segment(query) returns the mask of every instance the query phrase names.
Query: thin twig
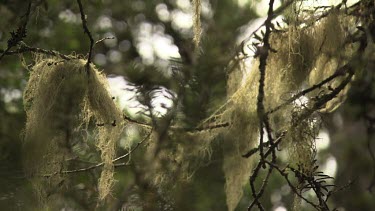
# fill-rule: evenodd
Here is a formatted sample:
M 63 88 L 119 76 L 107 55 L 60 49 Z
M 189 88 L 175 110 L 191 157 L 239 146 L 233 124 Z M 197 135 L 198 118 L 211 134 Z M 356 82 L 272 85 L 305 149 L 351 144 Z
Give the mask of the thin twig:
M 87 35 L 90 41 L 90 45 L 88 54 L 87 63 L 87 71 L 91 62 L 92 51 L 93 49 L 94 44 L 94 40 L 89 29 L 88 28 L 87 23 L 86 16 L 83 10 L 83 6 L 82 5 L 81 0 L 77 0 L 77 2 L 79 6 L 80 14 L 81 14 L 82 26 L 84 31 Z
M 301 195 L 297 189 L 292 183 L 289 179 L 288 177 L 288 173 L 285 172 L 285 170 L 281 170 L 278 166 L 270 162 L 266 161 L 265 161 L 267 164 L 271 166 L 279 172 L 281 176 L 285 177 L 284 178 L 287 182 L 289 186 L 296 195 L 302 199 L 307 203 L 313 206 L 315 209 L 320 210 L 320 209 L 319 205 L 313 203 Z
M 202 126 L 194 128 L 182 128 L 172 127 L 172 129 L 180 130 L 191 131 L 202 131 L 215 129 L 224 128 L 230 126 L 230 123 L 228 122 L 224 122 L 226 123 L 215 124 L 204 126 Z
M 260 199 L 260 198 L 263 194 L 267 185 L 271 174 L 273 170 L 273 167 L 271 166 L 269 166 L 269 169 L 265 178 L 263 181 L 263 182 L 259 191 L 256 195 L 255 197 L 258 198 L 253 200 L 253 201 L 248 208 L 248 210 L 251 210 L 254 205 L 257 204 L 259 208 L 259 206 L 258 202 L 259 203 L 258 199 Z M 253 184 L 252 186 L 254 186 Z M 252 189 L 253 191 L 253 188 Z
M 259 69 L 260 75 L 258 90 L 257 105 L 257 112 L 259 120 L 259 126 L 260 142 L 259 146 L 260 158 L 262 160 L 264 159 L 263 148 L 263 132 L 264 134 L 263 127 L 264 121 L 267 121 L 264 105 L 263 103 L 264 99 L 265 76 L 266 74 L 266 67 L 268 55 L 269 55 L 270 45 L 269 41 L 271 32 L 272 24 L 271 22 L 273 17 L 273 8 L 274 0 L 270 0 L 269 3 L 269 7 L 267 19 L 266 18 L 265 25 L 266 29 L 265 34 L 263 40 L 264 45 L 258 49 L 260 57 Z
M 326 201 L 328 201 L 329 197 L 336 193 L 341 191 L 351 186 L 356 180 L 352 180 L 350 181 L 346 184 L 340 187 L 336 188 L 335 189 L 328 192 L 326 197 Z
M 124 114 L 123 117 L 123 119 L 131 123 L 136 124 L 140 126 L 148 128 L 152 128 L 152 125 L 142 122 L 135 120 Z
M 247 158 L 251 157 L 254 154 L 258 151 L 259 151 L 259 147 L 255 148 L 254 148 L 250 150 L 246 154 L 242 155 L 242 157 Z M 275 140 L 273 144 L 277 146 L 279 144 L 283 137 L 285 137 L 286 131 L 283 131 L 279 137 Z M 264 142 L 263 145 L 265 146 L 267 146 L 271 143 L 269 142 Z
M 9 51 L 7 52 L 0 50 L 0 52 L 4 53 L 6 55 L 13 55 L 27 52 L 31 52 L 45 54 L 47 55 L 59 57 L 66 60 L 76 59 L 79 57 L 76 57 L 68 55 L 63 54 L 57 51 L 52 50 L 48 50 L 40 48 L 34 47 L 29 46 L 22 42 L 21 47 L 13 51 Z
M 250 211 L 253 205 L 256 204 L 261 211 L 264 211 L 264 207 L 262 205 L 259 201 L 259 197 L 256 193 L 255 185 L 255 181 L 258 175 L 258 174 L 263 162 L 260 161 L 256 167 L 253 171 L 250 177 L 250 185 L 253 199 L 253 201 L 248 208 L 248 211 Z
M 248 208 L 249 211 L 256 203 L 260 209 L 259 202 L 260 197 L 263 195 L 263 194 L 267 185 L 271 174 L 273 170 L 273 166 L 269 166 L 269 168 L 266 176 L 265 179 L 264 179 L 259 191 L 257 194 L 253 194 L 255 193 L 254 184 L 255 180 L 254 178 L 254 182 L 252 182 L 251 186 L 254 199 L 253 201 Z M 275 151 L 276 147 L 272 147 L 274 148 L 270 148 L 271 151 L 273 155 L 275 154 Z M 273 156 L 272 157 L 272 163 L 275 163 L 277 157 Z M 258 163 L 260 169 L 260 162 L 259 164 Z
M 271 154 L 272 154 L 272 161 L 270 162 L 275 163 L 276 161 L 276 157 L 275 152 L 279 144 L 286 133 L 286 131 L 284 131 L 280 136 L 274 143 L 274 144 L 270 146 L 266 153 L 264 155 L 264 160 L 260 159 L 257 165 L 254 169 L 250 177 L 249 181 L 252 193 L 252 197 L 254 198 L 250 205 L 248 207 L 248 211 L 250 211 L 254 205 L 257 205 L 260 210 L 264 210 L 263 206 L 262 205 L 259 201 L 260 198 L 265 190 L 266 187 L 268 183 L 268 181 L 273 169 L 273 167 L 269 166 L 269 169 L 267 173 L 266 177 L 263 181 L 262 185 L 258 193 L 256 193 L 255 186 L 255 182 L 259 172 L 260 168 L 264 165 L 265 165 L 266 158 Z
M 228 122 L 223 122 L 225 123 L 213 124 L 203 126 L 193 127 L 192 128 L 188 127 L 181 127 L 171 126 L 170 129 L 172 130 L 190 132 L 199 132 L 208 130 L 224 128 L 230 126 L 230 123 Z M 152 125 L 150 124 L 138 121 L 131 118 L 129 116 L 123 115 L 123 118 L 127 121 L 131 123 L 136 124 L 142 127 L 148 128 L 152 128 Z
M 282 14 L 285 10 L 286 9 L 294 2 L 296 1 L 294 0 L 291 0 L 287 1 L 282 5 L 275 10 L 273 12 L 273 16 L 272 14 L 271 20 L 275 19 L 278 16 Z M 251 37 L 259 31 L 262 27 L 266 25 L 267 20 L 264 22 L 257 28 L 251 33 L 249 37 L 245 39 L 241 42 L 243 48 L 245 42 Z M 242 51 L 242 49 L 238 49 L 241 51 Z M 237 54 L 235 55 L 238 55 L 238 51 Z
M 42 176 L 44 177 L 50 177 L 54 175 L 61 174 L 69 174 L 74 173 L 83 172 L 98 168 L 98 167 L 102 167 L 104 164 L 104 162 L 103 162 L 87 167 L 78 169 L 61 171 L 62 172 L 56 172 L 52 174 L 46 174 Z M 149 133 L 139 142 L 137 143 L 135 147 L 134 147 L 129 151 L 125 154 L 118 157 L 112 160 L 112 163 L 127 157 L 137 149 L 143 143 L 150 138 L 153 130 L 152 128 Z M 117 164 L 114 164 L 114 167 L 119 167 L 129 165 L 126 163 L 121 163 Z
M 106 40 L 113 39 L 115 39 L 115 37 L 105 37 L 95 42 L 95 45 Z
M 322 96 L 316 101 L 310 109 L 305 109 L 304 111 L 299 117 L 297 121 L 297 122 L 303 120 L 308 117 L 314 112 L 319 109 L 321 109 L 323 105 L 324 105 L 329 101 L 336 97 L 351 81 L 354 74 L 354 72 L 353 68 L 349 66 L 349 75 L 333 90 L 329 93 Z
M 31 11 L 31 7 L 32 1 L 30 0 L 28 6 L 27 11 L 25 15 L 25 19 L 22 25 L 19 26 L 16 32 L 11 32 L 11 37 L 8 41 L 8 44 L 6 50 L 4 50 L 0 56 L 0 60 L 9 52 L 11 48 L 15 46 L 20 42 L 26 37 L 26 33 L 27 23 L 28 23 Z
M 350 69 L 348 64 L 347 64 L 342 67 L 338 69 L 335 73 L 318 83 L 298 93 L 294 95 L 283 103 L 267 112 L 267 114 L 271 114 L 277 111 L 293 102 L 299 98 L 319 88 L 333 80 L 338 77 L 341 76 L 345 75 L 348 70 Z
M 135 147 L 127 153 L 114 159 L 113 162 L 115 162 L 119 160 L 127 157 L 128 156 L 134 151 L 143 143 L 150 138 L 151 135 L 153 131 L 153 129 L 151 129 L 149 133 L 145 136 L 145 138 L 141 140 L 141 141 L 137 143 Z

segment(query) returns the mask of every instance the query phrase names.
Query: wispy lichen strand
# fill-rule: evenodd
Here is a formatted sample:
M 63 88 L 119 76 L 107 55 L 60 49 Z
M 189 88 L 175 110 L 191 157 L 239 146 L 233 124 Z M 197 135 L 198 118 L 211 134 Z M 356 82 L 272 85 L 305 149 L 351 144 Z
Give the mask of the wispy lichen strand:
M 193 26 L 194 34 L 193 41 L 195 45 L 196 50 L 200 48 L 199 47 L 201 39 L 202 32 L 201 19 L 201 0 L 193 0 L 194 13 L 193 22 Z

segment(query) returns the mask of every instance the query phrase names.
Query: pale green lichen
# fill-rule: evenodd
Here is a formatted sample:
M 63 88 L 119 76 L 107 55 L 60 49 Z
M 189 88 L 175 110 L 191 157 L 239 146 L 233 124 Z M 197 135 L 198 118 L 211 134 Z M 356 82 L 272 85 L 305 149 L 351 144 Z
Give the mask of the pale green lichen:
M 115 155 L 115 144 L 121 133 L 123 124 L 121 112 L 114 103 L 107 90 L 106 78 L 91 65 L 87 70 L 86 61 L 77 59 L 68 61 L 36 56 L 36 63 L 31 72 L 29 80 L 25 89 L 23 98 L 27 119 L 24 135 L 23 158 L 24 166 L 37 190 L 40 198 L 45 200 L 50 195 L 58 191 L 63 179 L 63 172 L 66 168 L 68 159 L 72 156 L 71 139 L 76 135 L 83 125 L 87 125 L 91 118 L 97 123 L 105 124 L 97 129 L 97 146 L 101 152 L 101 157 L 104 165 L 99 182 L 99 199 L 103 200 L 109 194 L 113 184 L 113 165 L 112 160 Z M 117 125 L 113 126 L 114 120 Z
M 308 26 L 300 26 L 296 24 L 291 24 L 285 33 L 276 32 L 271 34 L 270 45 L 275 52 L 271 51 L 267 59 L 264 93 L 264 105 L 267 111 L 281 104 L 307 85 L 311 86 L 331 75 L 341 66 L 346 63 L 351 56 L 344 42 L 347 36 L 341 28 L 348 22 L 333 11 L 329 16 Z M 259 121 L 256 109 L 259 84 L 259 59 L 254 59 L 250 68 L 245 65 L 238 65 L 228 74 L 228 100 L 221 108 L 204 122 L 216 121 L 225 122 L 230 122 L 231 126 L 224 132 L 224 161 L 223 168 L 226 180 L 225 188 L 227 199 L 228 210 L 234 210 L 242 196 L 242 187 L 247 184 L 251 171 L 253 160 L 240 157 L 256 145 L 259 135 Z M 315 138 L 320 127 L 318 119 L 311 117 L 300 120 L 299 116 L 304 109 L 308 109 L 309 102 L 324 89 L 328 92 L 330 87 L 334 87 L 341 82 L 342 78 L 338 77 L 326 86 L 308 95 L 307 102 L 299 103 L 292 103 L 288 106 L 284 106 L 270 116 L 270 123 L 274 132 L 288 131 L 282 145 L 288 149 L 290 165 L 299 166 L 309 173 L 312 168 L 315 150 Z M 331 112 L 341 104 L 346 95 L 347 87 L 338 96 L 327 103 L 325 107 L 317 111 L 321 112 Z
M 193 22 L 193 26 L 194 34 L 193 41 L 195 45 L 196 51 L 200 48 L 199 47 L 201 39 L 202 32 L 201 19 L 201 0 L 192 0 L 193 2 L 194 13 Z

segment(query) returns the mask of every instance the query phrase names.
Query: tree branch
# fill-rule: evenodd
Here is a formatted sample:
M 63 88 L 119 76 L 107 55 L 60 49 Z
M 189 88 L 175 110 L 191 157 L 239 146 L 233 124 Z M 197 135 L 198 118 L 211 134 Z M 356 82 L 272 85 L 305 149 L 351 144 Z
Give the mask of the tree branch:
M 289 186 L 292 190 L 298 197 L 302 199 L 307 203 L 314 207 L 316 210 L 320 210 L 320 209 L 319 205 L 313 203 L 301 195 L 297 189 L 292 183 L 289 179 L 288 177 L 288 173 L 285 172 L 285 170 L 281 170 L 278 166 L 270 162 L 266 161 L 265 161 L 267 164 L 271 166 L 278 171 L 281 176 L 286 180 Z
M 115 37 L 105 37 L 101 39 L 96 41 L 94 45 L 95 45 L 106 40 L 113 39 L 115 39 Z
M 87 72 L 89 67 L 91 60 L 92 52 L 94 44 L 94 40 L 89 29 L 88 28 L 87 23 L 86 16 L 83 10 L 83 6 L 82 5 L 81 0 L 77 0 L 77 2 L 79 6 L 80 14 L 81 14 L 82 26 L 84 31 L 87 35 L 90 41 L 90 45 L 88 55 L 87 62 L 86 67 L 87 65 Z
M 104 166 L 104 162 L 102 162 L 88 167 L 77 169 L 61 171 L 62 172 L 57 172 L 50 174 L 45 174 L 41 176 L 45 177 L 50 177 L 59 174 L 67 174 L 83 172 L 98 168 Z M 112 163 L 116 163 L 115 162 L 127 157 L 137 149 L 143 143 L 149 139 L 153 131 L 153 129 L 151 129 L 147 135 L 139 142 L 137 143 L 135 147 L 134 147 L 125 154 L 118 157 L 112 160 Z M 119 167 L 126 166 L 129 164 L 127 163 L 117 163 L 119 164 L 114 164 L 114 167 Z
M 315 90 L 316 89 L 320 88 L 324 85 L 328 83 L 338 77 L 341 76 L 345 75 L 348 71 L 350 69 L 348 64 L 340 68 L 332 75 L 318 83 L 298 93 L 294 95 L 283 103 L 267 112 L 267 114 L 271 114 L 277 111 L 293 102 L 299 98 Z
M 266 159 L 271 153 L 272 155 L 272 159 L 271 163 L 275 163 L 276 161 L 276 157 L 275 152 L 279 144 L 286 133 L 286 131 L 284 131 L 273 145 L 270 145 L 268 150 L 267 151 L 264 155 L 264 160 L 260 159 L 257 164 L 252 173 L 249 180 L 250 185 L 253 198 L 254 198 L 248 208 L 248 211 L 250 211 L 254 205 L 257 205 L 260 210 L 264 210 L 263 206 L 262 205 L 259 201 L 259 200 L 263 193 L 268 183 L 269 178 L 272 172 L 273 168 L 274 167 L 270 166 L 265 179 L 264 179 L 261 187 L 258 193 L 256 193 L 255 184 L 260 168 L 265 165 L 267 161 Z M 247 156 L 242 156 L 245 157 Z
M 308 117 L 314 112 L 319 109 L 329 101 L 336 97 L 349 83 L 351 81 L 354 74 L 354 72 L 353 68 L 349 66 L 349 75 L 333 90 L 329 93 L 321 97 L 313 104 L 312 108 L 308 109 L 305 109 L 304 111 L 299 117 L 297 121 L 298 122 Z
M 32 1 L 30 0 L 28 6 L 27 11 L 24 18 L 26 18 L 25 19 L 22 25 L 19 26 L 16 32 L 10 32 L 11 36 L 11 37 L 8 41 L 7 49 L 3 51 L 1 55 L 0 56 L 0 60 L 9 52 L 11 48 L 15 46 L 20 42 L 26 37 L 27 29 L 26 31 L 28 20 L 29 22 L 29 18 L 31 11 L 31 7 Z
M 260 158 L 261 160 L 264 159 L 263 148 L 263 133 L 264 121 L 267 121 L 267 119 L 263 102 L 264 100 L 264 89 L 265 83 L 266 67 L 267 59 L 269 54 L 270 46 L 269 40 L 271 32 L 272 25 L 271 21 L 273 18 L 273 8 L 274 0 L 270 0 L 269 3 L 269 7 L 267 19 L 266 18 L 265 25 L 266 29 L 265 34 L 263 40 L 264 45 L 258 49 L 260 57 L 259 69 L 260 75 L 258 91 L 257 104 L 257 112 L 259 120 L 259 126 L 260 142 L 259 146 Z
M 0 50 L 0 52 L 4 53 L 6 55 L 13 55 L 27 52 L 31 52 L 45 54 L 47 55 L 59 57 L 66 60 L 77 59 L 79 58 L 77 57 L 63 54 L 57 51 L 52 50 L 48 50 L 40 48 L 28 46 L 28 45 L 22 42 L 21 43 L 20 48 L 17 49 L 13 51 L 9 51 L 7 52 Z
M 228 122 L 223 122 L 225 123 L 213 124 L 204 126 L 200 126 L 191 128 L 187 127 L 181 127 L 171 126 L 170 129 L 178 131 L 193 132 L 199 132 L 208 130 L 224 128 L 230 126 L 230 123 Z M 152 125 L 150 124 L 138 121 L 131 118 L 129 116 L 123 115 L 123 118 L 127 121 L 134 124 L 138 125 L 142 127 L 148 128 L 152 128 Z
M 259 151 L 259 147 L 255 147 L 257 148 L 254 148 L 250 150 L 246 154 L 242 155 L 242 157 L 247 158 L 251 157 L 254 154 L 258 151 Z M 287 132 L 288 131 L 283 131 L 279 137 L 275 140 L 273 144 L 277 146 L 280 142 Z M 269 142 L 264 142 L 263 145 L 264 147 L 269 145 L 271 143 Z M 267 157 L 267 152 L 266 155 Z

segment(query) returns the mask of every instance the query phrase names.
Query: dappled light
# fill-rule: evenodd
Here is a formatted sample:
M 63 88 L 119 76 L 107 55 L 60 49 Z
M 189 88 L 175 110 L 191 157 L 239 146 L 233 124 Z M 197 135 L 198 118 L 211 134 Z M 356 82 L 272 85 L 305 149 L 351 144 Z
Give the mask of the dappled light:
M 5 210 L 224 210 L 320 211 L 374 210 L 375 166 L 374 138 L 375 128 L 375 43 L 375 3 L 371 0 L 156 0 L 32 1 L 13 0 L 0 2 L 0 115 L 0 207 Z

